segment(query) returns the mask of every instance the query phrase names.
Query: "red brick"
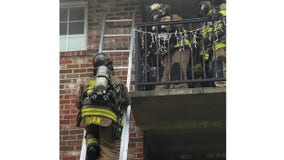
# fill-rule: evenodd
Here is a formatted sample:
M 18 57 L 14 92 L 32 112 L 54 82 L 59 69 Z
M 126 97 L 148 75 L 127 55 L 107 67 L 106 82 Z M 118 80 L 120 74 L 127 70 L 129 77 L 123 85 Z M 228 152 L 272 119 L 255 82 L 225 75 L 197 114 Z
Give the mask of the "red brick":
M 72 99 L 71 102 L 72 104 L 76 104 L 78 100 L 76 99 Z
M 66 105 L 65 104 L 64 109 L 70 109 L 68 110 L 72 109 L 75 109 L 76 107 L 75 103 L 74 105 Z M 72 115 L 72 110 L 71 113 Z
M 64 114 L 63 119 L 68 119 L 73 120 L 71 119 L 76 119 L 77 115 L 65 115 Z
M 70 124 L 70 120 L 60 120 L 60 124 Z
M 134 132 L 130 132 L 129 137 L 134 138 L 138 137 L 135 135 L 138 135 Z
M 67 65 L 67 68 L 79 68 L 79 65 L 77 64 L 70 64 L 72 65 Z
M 79 108 L 78 110 L 75 106 L 71 111 L 70 109 L 72 115 L 73 114 L 77 114 L 79 112 Z
M 76 99 L 77 97 L 77 95 L 64 95 L 64 99 Z
M 82 73 L 86 72 L 86 69 L 74 69 L 74 73 Z
M 71 64 L 73 62 L 70 60 L 60 60 L 60 65 L 63 64 Z
M 92 68 L 94 66 L 91 64 L 81 64 L 80 67 L 83 68 Z
M 76 157 L 63 157 L 63 160 L 76 160 Z
M 63 136 L 62 139 L 65 140 L 75 140 L 76 138 L 76 136 L 74 135 L 70 135 L 66 136 Z
M 75 146 L 75 150 L 81 150 L 81 146 Z
M 143 158 L 144 157 L 142 153 L 141 154 L 137 154 L 137 158 Z
M 61 145 L 60 150 L 63 151 L 73 150 L 73 147 L 71 146 L 62 146 Z M 67 158 L 67 157 L 66 156 L 66 158 Z
M 60 111 L 60 115 L 64 115 L 72 113 L 69 111 L 71 110 L 65 110 L 61 109 Z
M 79 145 L 83 142 L 77 140 L 75 141 L 69 141 L 68 140 L 67 145 L 73 146 L 75 145 Z
M 76 139 L 78 140 L 82 140 L 83 139 L 83 135 L 77 135 Z
M 60 104 L 70 104 L 71 101 L 69 100 L 60 100 Z
M 65 141 L 60 141 L 60 146 L 67 146 L 67 142 Z
M 86 72 L 93 72 L 93 68 L 88 68 L 87 67 Z
M 142 142 L 136 142 L 137 146 L 138 147 L 144 148 L 142 147 L 144 147 L 144 143 Z
M 133 148 L 137 146 L 137 143 L 135 142 L 129 142 L 128 147 L 129 148 Z

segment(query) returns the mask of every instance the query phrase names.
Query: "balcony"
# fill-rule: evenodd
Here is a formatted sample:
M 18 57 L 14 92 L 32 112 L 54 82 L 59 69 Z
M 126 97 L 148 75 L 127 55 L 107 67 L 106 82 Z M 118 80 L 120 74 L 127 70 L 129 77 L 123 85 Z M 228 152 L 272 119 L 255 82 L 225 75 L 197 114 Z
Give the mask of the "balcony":
M 132 112 L 137 126 L 144 131 L 145 139 L 145 145 L 150 157 L 166 158 L 162 156 L 171 157 L 176 157 L 178 152 L 188 153 L 194 151 L 202 153 L 225 153 L 226 117 L 226 86 L 215 86 L 215 82 L 220 82 L 225 83 L 226 80 L 224 72 L 225 68 L 218 59 L 218 53 L 213 49 L 220 39 L 214 26 L 220 23 L 224 24 L 225 20 L 216 20 L 212 21 L 207 18 L 198 18 L 179 21 L 152 23 L 137 25 L 135 29 L 136 33 L 135 50 L 136 57 L 135 90 L 131 95 L 132 103 Z M 205 39 L 203 34 L 205 27 L 212 27 L 210 39 Z M 173 66 L 177 63 L 182 64 L 178 67 Z M 222 36 L 225 36 L 225 29 Z M 175 53 L 177 55 L 168 56 Z M 169 137 L 172 141 L 168 142 Z M 161 147 L 152 147 L 154 146 L 163 146 Z M 203 155 L 197 154 L 202 157 Z
M 225 111 L 226 87 L 216 87 L 215 83 L 221 82 L 225 83 L 224 67 L 217 57 L 217 51 L 213 49 L 221 38 L 215 26 L 219 24 L 225 25 L 225 19 L 216 20 L 212 21 L 207 18 L 196 18 L 181 21 L 159 22 L 137 25 L 135 29 L 136 33 L 136 44 L 135 48 L 136 58 L 136 73 L 135 78 L 136 90 L 132 95 L 133 112 L 136 119 L 136 123 L 146 130 L 150 129 L 165 128 L 189 128 L 195 122 L 209 122 L 224 123 L 225 117 Z M 222 29 L 222 38 L 225 39 L 225 26 Z M 211 28 L 211 32 L 205 32 L 207 28 Z M 147 113 L 147 118 L 142 117 Z M 173 67 L 179 63 L 178 67 Z

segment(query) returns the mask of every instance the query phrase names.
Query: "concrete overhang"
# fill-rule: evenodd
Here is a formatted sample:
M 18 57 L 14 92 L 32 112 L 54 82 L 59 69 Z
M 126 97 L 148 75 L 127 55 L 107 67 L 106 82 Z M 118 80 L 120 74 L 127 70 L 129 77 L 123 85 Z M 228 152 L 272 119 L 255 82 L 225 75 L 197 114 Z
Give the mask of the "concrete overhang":
M 130 93 L 131 99 L 132 112 L 137 126 L 144 131 L 158 130 L 179 129 L 210 129 L 219 128 L 225 129 L 226 124 L 226 88 L 204 87 L 206 88 L 194 88 L 176 89 L 172 89 L 160 91 L 137 91 Z

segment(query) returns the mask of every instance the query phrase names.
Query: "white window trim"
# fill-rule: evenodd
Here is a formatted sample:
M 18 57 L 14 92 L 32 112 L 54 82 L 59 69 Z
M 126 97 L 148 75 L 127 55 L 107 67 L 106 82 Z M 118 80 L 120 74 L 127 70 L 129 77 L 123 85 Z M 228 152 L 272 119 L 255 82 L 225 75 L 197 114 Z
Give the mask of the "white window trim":
M 60 8 L 78 7 L 85 7 L 85 12 L 84 33 L 85 41 L 85 45 L 84 49 L 80 49 L 83 50 L 87 50 L 87 45 L 88 35 L 87 31 L 88 33 L 88 1 L 78 1 L 76 2 L 61 2 L 60 4 Z M 78 50 L 68 50 L 68 44 L 69 36 L 68 34 L 63 36 L 67 36 L 66 41 L 65 50 L 63 51 L 59 51 L 61 52 L 76 51 L 80 51 Z M 66 17 L 68 17 L 67 21 L 69 22 L 69 13 L 68 11 L 68 16 Z M 68 32 L 68 27 L 67 29 L 67 34 Z

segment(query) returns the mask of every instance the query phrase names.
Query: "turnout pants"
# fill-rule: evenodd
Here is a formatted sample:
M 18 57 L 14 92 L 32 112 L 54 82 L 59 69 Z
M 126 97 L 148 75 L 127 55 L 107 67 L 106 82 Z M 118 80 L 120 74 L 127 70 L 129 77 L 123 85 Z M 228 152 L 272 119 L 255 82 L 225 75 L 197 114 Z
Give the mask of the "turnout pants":
M 219 78 L 225 77 L 226 79 L 226 48 L 222 48 L 220 49 L 216 51 L 215 52 L 216 56 L 217 57 L 213 56 L 213 61 L 212 66 L 214 77 Z M 226 81 L 216 81 L 215 83 L 216 87 L 225 87 L 226 85 Z M 216 67 L 215 65 L 216 62 Z
M 120 139 L 115 139 L 113 135 L 112 129 L 112 125 L 111 125 L 107 127 L 95 126 L 90 126 L 86 127 L 87 132 L 86 135 L 86 140 L 88 145 L 88 139 L 96 139 L 97 141 L 97 145 L 101 146 L 100 147 L 100 155 L 98 159 L 96 160 L 118 160 L 119 158 L 119 152 L 120 146 L 119 148 Z
M 183 51 L 179 51 L 177 50 L 172 53 L 170 53 L 163 59 L 162 64 L 164 68 L 163 74 L 162 77 L 162 82 L 181 80 L 187 80 L 187 74 L 188 66 L 190 58 L 190 49 L 186 49 Z M 188 84 L 187 83 L 184 83 L 180 84 L 174 84 L 170 85 L 170 89 L 184 88 L 188 88 Z M 155 90 L 159 91 L 160 90 L 167 89 L 168 87 L 168 85 L 157 85 L 155 88 Z

